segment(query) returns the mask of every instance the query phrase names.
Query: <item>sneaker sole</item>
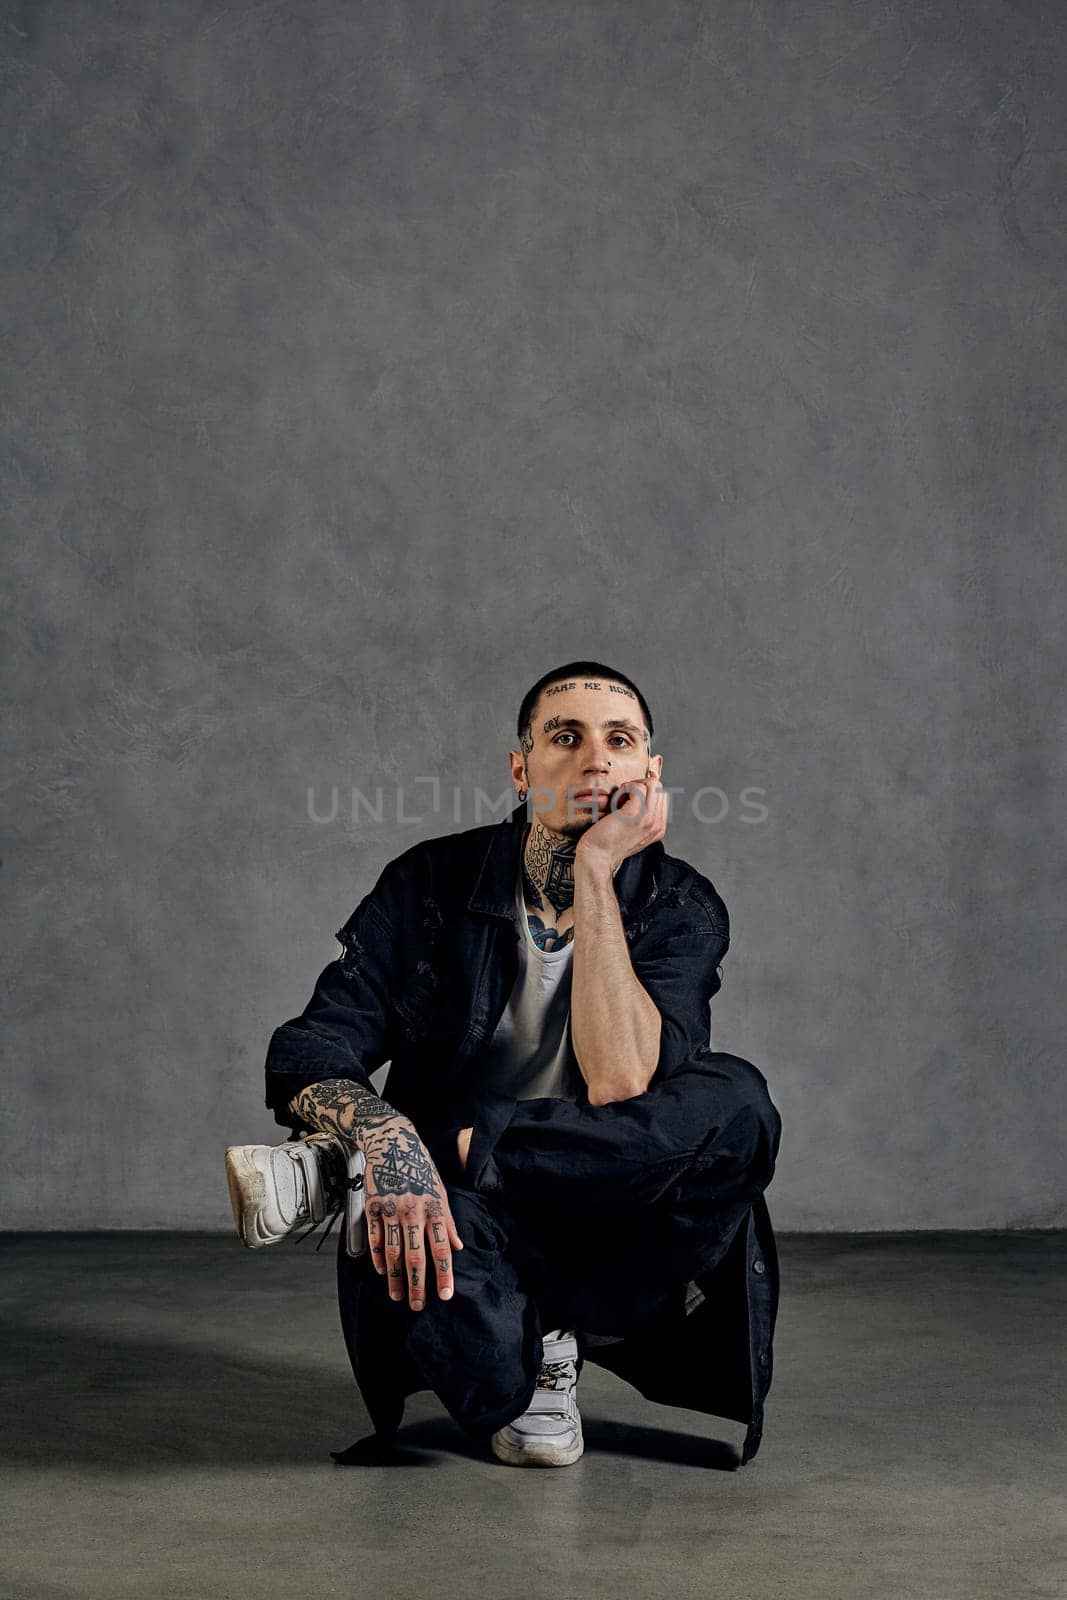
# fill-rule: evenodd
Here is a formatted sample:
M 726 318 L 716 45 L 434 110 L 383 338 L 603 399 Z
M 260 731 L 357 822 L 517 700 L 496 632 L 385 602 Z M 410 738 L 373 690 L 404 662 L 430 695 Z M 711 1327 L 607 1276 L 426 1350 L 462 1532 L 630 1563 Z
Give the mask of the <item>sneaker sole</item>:
M 548 1442 L 517 1447 L 504 1437 L 494 1434 L 491 1439 L 491 1448 L 497 1459 L 514 1466 L 562 1466 L 575 1463 L 582 1455 L 584 1450 L 584 1439 L 579 1425 L 577 1441 L 572 1445 L 564 1447 L 553 1445 Z
M 243 1243 L 251 1249 L 276 1243 L 286 1235 L 268 1235 L 260 1229 L 260 1213 L 266 1197 L 264 1176 L 244 1152 L 242 1147 L 227 1147 L 225 1159 L 228 1189 L 236 1228 Z

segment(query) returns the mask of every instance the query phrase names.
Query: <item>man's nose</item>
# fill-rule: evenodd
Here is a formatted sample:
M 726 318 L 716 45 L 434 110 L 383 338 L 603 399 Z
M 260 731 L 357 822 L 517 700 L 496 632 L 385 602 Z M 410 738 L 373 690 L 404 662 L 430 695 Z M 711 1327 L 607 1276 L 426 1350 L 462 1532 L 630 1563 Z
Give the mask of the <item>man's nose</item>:
M 597 774 L 605 775 L 610 769 L 610 759 L 605 753 L 595 752 L 588 759 L 584 770 L 587 776 Z

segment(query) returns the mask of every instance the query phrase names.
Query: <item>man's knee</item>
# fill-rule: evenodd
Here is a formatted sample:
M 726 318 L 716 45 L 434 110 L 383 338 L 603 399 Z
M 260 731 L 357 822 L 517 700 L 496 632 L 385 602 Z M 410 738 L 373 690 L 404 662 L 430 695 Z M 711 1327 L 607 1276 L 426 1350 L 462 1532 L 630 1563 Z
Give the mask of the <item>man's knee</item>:
M 725 1052 L 708 1052 L 693 1064 L 714 1075 L 715 1082 L 714 1101 L 718 1127 L 729 1126 L 745 1164 L 758 1179 L 768 1183 L 773 1173 L 781 1138 L 782 1119 L 771 1097 L 765 1075 L 750 1061 Z
M 780 1115 L 771 1097 L 766 1077 L 753 1063 L 737 1056 L 729 1055 L 724 1057 L 731 1065 L 731 1071 L 736 1075 L 739 1094 L 744 1104 L 776 1140 L 780 1133 L 781 1125 Z

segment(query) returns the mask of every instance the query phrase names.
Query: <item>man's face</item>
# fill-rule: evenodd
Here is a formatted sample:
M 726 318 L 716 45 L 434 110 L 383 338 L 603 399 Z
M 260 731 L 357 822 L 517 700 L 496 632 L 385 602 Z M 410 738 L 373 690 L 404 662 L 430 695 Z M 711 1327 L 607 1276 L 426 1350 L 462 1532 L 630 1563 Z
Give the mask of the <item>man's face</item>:
M 627 686 L 606 679 L 593 681 L 578 679 L 549 684 L 541 692 L 531 720 L 529 749 L 510 753 L 512 773 L 517 782 L 531 791 L 534 814 L 547 826 L 562 834 L 581 835 L 606 813 L 611 795 L 623 783 L 644 779 L 651 773 L 659 777 L 663 757 L 650 755 L 647 731 L 638 699 Z M 593 798 L 579 798 L 584 791 L 595 791 Z

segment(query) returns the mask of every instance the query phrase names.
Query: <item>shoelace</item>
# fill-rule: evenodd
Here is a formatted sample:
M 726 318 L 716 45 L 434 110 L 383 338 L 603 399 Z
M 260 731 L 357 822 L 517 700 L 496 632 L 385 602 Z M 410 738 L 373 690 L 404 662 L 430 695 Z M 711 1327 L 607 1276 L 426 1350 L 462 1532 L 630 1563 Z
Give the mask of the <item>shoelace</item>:
M 343 1206 L 328 1213 L 329 1220 L 316 1247 L 316 1254 L 326 1241 L 336 1221 L 342 1215 Z M 320 1219 L 298 1236 L 296 1242 L 300 1242 L 314 1232 L 321 1226 L 324 1219 Z
M 574 1373 L 574 1363 L 570 1360 L 543 1362 L 534 1387 L 544 1389 L 570 1388 Z M 557 1381 L 563 1379 L 562 1385 Z
M 364 1187 L 363 1174 L 333 1178 L 332 1170 L 327 1183 L 327 1197 L 335 1202 L 332 1206 L 328 1206 L 323 1218 L 313 1223 L 298 1236 L 296 1242 L 300 1242 L 318 1229 L 328 1216 L 328 1221 L 316 1248 L 316 1254 L 325 1242 L 338 1218 L 344 1213 L 347 1190 L 358 1190 Z M 301 1164 L 297 1163 L 303 1185 L 303 1190 L 296 1214 L 310 1216 L 310 1196 L 307 1188 L 306 1175 Z
M 576 1363 L 572 1360 L 566 1359 L 559 1361 L 543 1361 L 535 1385 L 536 1389 L 560 1392 L 561 1396 L 568 1397 L 574 1393 L 577 1381 Z M 570 1415 L 569 1404 L 565 1399 L 559 1410 L 551 1414 L 563 1419 Z

